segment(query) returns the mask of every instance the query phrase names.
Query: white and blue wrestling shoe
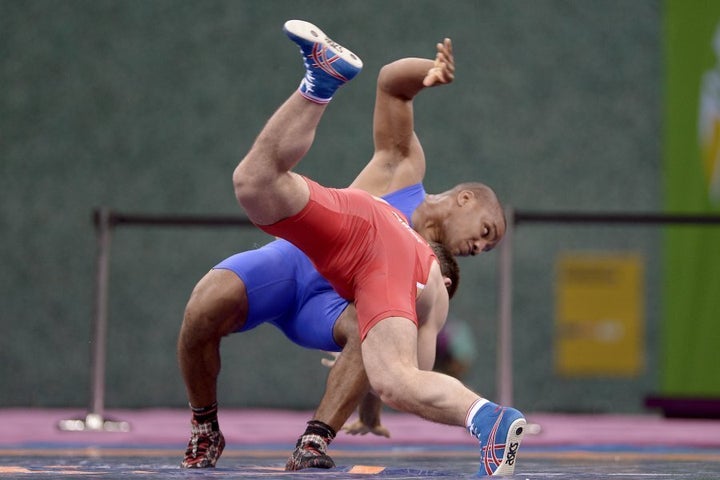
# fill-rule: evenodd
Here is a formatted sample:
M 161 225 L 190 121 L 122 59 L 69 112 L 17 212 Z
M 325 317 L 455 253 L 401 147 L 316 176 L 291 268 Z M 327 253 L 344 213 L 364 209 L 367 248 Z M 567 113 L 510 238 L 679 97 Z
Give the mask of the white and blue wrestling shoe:
M 526 420 L 518 410 L 488 402 L 479 409 L 473 418 L 469 429 L 470 433 L 480 441 L 481 447 L 481 462 L 477 476 L 505 476 L 513 474 L 521 441 L 525 432 Z
M 303 56 L 306 73 L 299 87 L 299 93 L 309 100 L 321 104 L 328 103 L 338 88 L 352 79 L 360 72 L 363 66 L 362 60 L 351 51 L 335 42 L 316 26 L 308 22 L 300 20 L 289 20 L 284 25 L 283 30 L 293 42 L 299 45 Z

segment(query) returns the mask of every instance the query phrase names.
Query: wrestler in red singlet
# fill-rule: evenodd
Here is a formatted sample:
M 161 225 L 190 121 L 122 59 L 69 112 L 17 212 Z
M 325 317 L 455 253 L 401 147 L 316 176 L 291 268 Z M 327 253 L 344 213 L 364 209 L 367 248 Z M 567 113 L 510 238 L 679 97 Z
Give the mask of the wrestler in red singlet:
M 432 262 L 437 260 L 429 245 L 406 223 L 401 213 L 382 200 L 358 189 L 336 189 L 324 187 L 305 177 L 310 190 L 310 197 L 307 205 L 297 214 L 270 225 L 259 226 L 264 232 L 287 239 L 306 253 L 318 270 L 333 286 L 342 297 L 355 302 L 362 340 L 377 322 L 388 317 L 405 317 L 417 324 L 415 305 L 418 286 L 426 283 Z

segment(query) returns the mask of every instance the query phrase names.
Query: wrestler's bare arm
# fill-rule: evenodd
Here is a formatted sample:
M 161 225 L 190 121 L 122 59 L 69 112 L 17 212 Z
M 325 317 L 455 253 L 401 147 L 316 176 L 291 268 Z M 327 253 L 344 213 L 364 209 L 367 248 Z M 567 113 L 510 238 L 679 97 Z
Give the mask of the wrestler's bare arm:
M 438 43 L 435 59 L 404 58 L 391 63 L 382 68 L 377 80 L 376 101 L 373 122 L 374 154 L 371 160 L 356 178 L 351 187 L 363 189 L 377 196 L 381 196 L 393 191 L 421 182 L 425 176 L 426 164 L 424 152 L 414 129 L 413 100 L 418 93 L 429 87 L 451 83 L 454 79 L 455 66 L 450 39 L 445 39 L 442 43 Z

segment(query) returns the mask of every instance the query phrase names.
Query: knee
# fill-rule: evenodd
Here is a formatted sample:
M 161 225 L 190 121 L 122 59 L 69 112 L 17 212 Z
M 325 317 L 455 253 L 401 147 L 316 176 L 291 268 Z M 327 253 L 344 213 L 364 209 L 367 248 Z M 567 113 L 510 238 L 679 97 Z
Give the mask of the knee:
M 408 391 L 403 386 L 403 384 L 396 379 L 388 375 L 378 375 L 369 378 L 371 387 L 377 396 L 381 399 L 383 403 L 393 408 L 401 411 L 405 410 L 404 406 L 406 402 L 404 400 L 405 396 L 403 392 Z
M 233 185 L 236 198 L 240 204 L 243 204 L 244 200 L 253 195 L 253 190 L 255 187 L 256 181 L 251 169 L 247 168 L 247 163 L 243 160 L 235 169 L 232 176 Z
M 232 178 L 235 195 L 242 206 L 245 200 L 255 198 L 267 190 L 277 176 L 277 172 L 272 168 L 272 164 L 260 153 L 251 150 L 236 167 L 233 173 Z
M 242 283 L 236 276 L 233 282 L 224 282 L 219 280 L 229 275 L 235 275 L 230 272 L 212 271 L 197 284 L 192 293 L 185 308 L 181 335 L 188 341 L 200 341 L 217 340 L 241 328 L 244 323 L 247 313 L 247 300 Z
M 196 338 L 209 336 L 213 331 L 218 329 L 217 323 L 213 321 L 213 318 L 209 304 L 212 300 L 205 295 L 200 296 L 195 288 L 186 305 L 183 318 L 183 332 L 188 333 Z

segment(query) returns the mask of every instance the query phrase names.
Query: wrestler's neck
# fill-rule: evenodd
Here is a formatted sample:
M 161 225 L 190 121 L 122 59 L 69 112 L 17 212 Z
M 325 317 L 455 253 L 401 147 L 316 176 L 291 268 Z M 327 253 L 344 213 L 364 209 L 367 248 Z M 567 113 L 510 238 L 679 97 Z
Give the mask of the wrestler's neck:
M 442 219 L 444 215 L 444 204 L 443 197 L 439 195 L 427 195 L 425 199 L 416 209 L 412 214 L 411 220 L 412 220 L 413 229 L 429 242 L 443 243 L 443 234 Z

